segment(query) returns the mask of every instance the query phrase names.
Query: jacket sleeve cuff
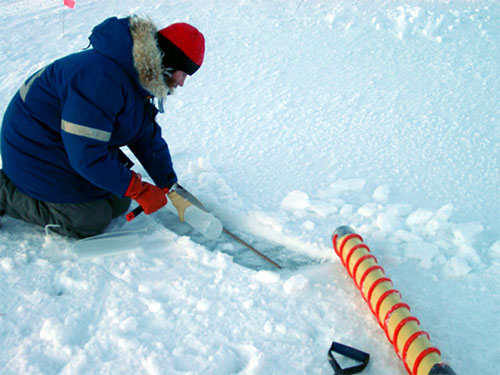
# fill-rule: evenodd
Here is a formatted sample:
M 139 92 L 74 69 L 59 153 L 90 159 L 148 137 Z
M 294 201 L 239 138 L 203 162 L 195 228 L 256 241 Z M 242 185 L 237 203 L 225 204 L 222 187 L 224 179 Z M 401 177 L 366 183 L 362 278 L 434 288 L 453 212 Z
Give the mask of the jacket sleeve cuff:
M 175 172 L 172 172 L 166 175 L 166 183 L 164 187 L 167 187 L 168 189 L 172 189 L 171 188 L 178 180 L 177 176 L 176 176 Z

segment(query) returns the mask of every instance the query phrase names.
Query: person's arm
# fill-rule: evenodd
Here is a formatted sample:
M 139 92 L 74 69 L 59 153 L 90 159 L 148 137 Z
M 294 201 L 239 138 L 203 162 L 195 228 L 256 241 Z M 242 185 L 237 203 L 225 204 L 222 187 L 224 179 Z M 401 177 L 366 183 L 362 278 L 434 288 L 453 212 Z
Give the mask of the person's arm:
M 158 124 L 154 121 L 154 113 L 151 116 L 151 124 L 147 124 L 143 126 L 143 130 L 140 136 L 134 143 L 129 145 L 130 150 L 132 151 L 157 186 L 161 188 L 170 188 L 177 180 L 177 176 L 174 170 L 172 160 L 168 146 L 166 142 L 162 137 L 161 129 Z M 152 111 L 156 111 L 153 105 L 149 103 Z
M 113 125 L 116 115 L 122 109 L 124 102 L 122 87 L 117 76 L 106 73 L 103 68 L 99 71 L 81 70 L 73 76 L 62 98 L 61 135 L 71 166 L 83 177 L 93 184 L 114 193 L 119 196 L 123 196 L 130 184 L 132 176 L 131 172 L 119 162 L 115 155 L 108 152 L 108 147 L 113 131 Z

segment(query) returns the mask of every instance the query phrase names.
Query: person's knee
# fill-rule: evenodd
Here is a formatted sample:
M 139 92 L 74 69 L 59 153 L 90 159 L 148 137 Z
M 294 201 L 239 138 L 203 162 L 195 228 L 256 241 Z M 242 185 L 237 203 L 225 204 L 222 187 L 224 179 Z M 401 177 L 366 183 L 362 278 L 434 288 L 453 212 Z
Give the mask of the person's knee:
M 9 195 L 13 195 L 15 188 L 13 184 L 10 181 L 8 177 L 3 171 L 4 170 L 0 169 L 0 215 L 4 215 L 7 210 L 8 201 L 8 197 Z
M 54 213 L 58 227 L 54 229 L 58 233 L 77 238 L 84 238 L 100 234 L 104 232 L 111 222 L 112 218 L 112 210 L 110 205 L 104 200 L 79 204 L 48 204 Z
M 111 222 L 112 218 L 110 207 L 109 209 L 104 209 L 95 214 L 91 217 L 84 217 L 83 215 L 74 217 L 71 221 L 68 226 L 68 230 L 72 233 L 72 236 L 79 238 L 83 238 L 92 236 L 100 234 L 104 232 Z
M 0 216 L 2 216 L 5 212 L 5 204 L 6 206 L 5 200 L 6 200 L 4 191 L 5 189 L 5 180 L 3 171 L 0 168 Z
M 121 198 L 117 196 L 113 195 L 112 197 L 107 200 L 110 206 L 111 206 L 112 214 L 112 218 L 118 217 L 119 216 L 125 213 L 129 208 L 131 203 L 131 199 L 127 197 Z

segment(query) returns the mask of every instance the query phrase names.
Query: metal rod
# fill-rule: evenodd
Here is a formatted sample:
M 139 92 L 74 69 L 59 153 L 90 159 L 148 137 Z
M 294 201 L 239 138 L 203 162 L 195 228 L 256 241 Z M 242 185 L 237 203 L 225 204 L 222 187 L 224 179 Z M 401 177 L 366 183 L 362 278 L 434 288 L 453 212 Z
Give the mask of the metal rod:
M 281 266 L 276 263 L 249 244 L 225 228 L 223 228 L 223 232 L 227 234 L 238 242 L 254 252 L 255 253 L 274 266 L 279 269 L 281 269 Z

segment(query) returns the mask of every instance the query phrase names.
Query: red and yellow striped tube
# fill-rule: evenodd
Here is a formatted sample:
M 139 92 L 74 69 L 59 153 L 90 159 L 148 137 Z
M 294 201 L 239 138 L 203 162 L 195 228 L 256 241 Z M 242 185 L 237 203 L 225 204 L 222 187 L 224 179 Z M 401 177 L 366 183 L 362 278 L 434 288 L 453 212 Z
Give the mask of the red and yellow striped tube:
M 393 283 L 385 274 L 384 269 L 378 264 L 377 260 L 370 252 L 369 248 L 363 243 L 363 239 L 349 227 L 343 226 L 336 229 L 332 237 L 333 247 L 351 277 L 354 281 L 378 322 L 385 332 L 388 339 L 393 345 L 396 352 L 403 362 L 408 373 L 412 375 L 455 375 L 452 369 L 446 364 L 442 362 L 440 350 L 431 345 L 429 334 L 421 328 L 418 319 L 411 315 L 410 306 L 403 301 L 400 292 L 393 288 Z

